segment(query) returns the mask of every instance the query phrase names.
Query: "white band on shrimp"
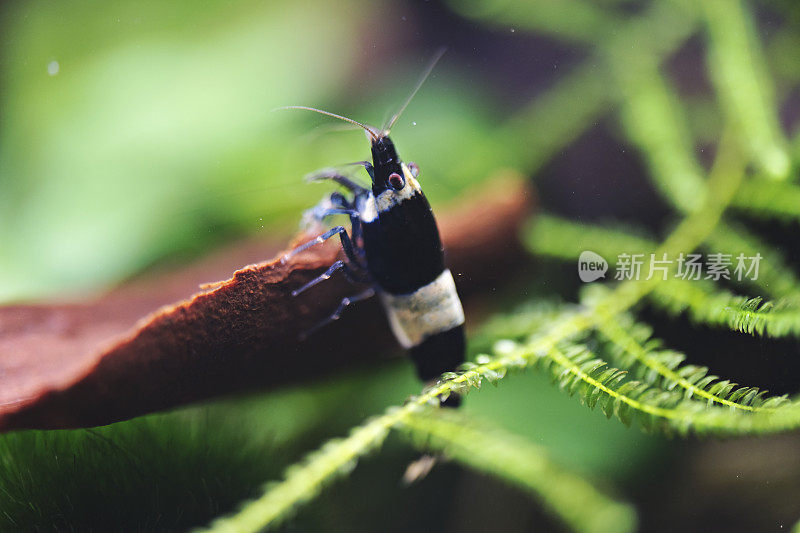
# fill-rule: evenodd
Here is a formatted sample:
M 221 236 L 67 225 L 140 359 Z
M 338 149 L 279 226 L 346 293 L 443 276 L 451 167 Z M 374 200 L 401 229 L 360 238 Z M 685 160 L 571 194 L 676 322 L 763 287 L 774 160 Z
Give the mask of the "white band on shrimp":
M 464 323 L 464 312 L 456 290 L 454 280 L 450 271 L 445 269 L 434 281 L 407 295 L 393 295 L 386 293 L 380 294 L 383 305 L 387 313 L 391 327 L 399 343 L 406 349 L 416 346 L 431 335 L 449 330 Z

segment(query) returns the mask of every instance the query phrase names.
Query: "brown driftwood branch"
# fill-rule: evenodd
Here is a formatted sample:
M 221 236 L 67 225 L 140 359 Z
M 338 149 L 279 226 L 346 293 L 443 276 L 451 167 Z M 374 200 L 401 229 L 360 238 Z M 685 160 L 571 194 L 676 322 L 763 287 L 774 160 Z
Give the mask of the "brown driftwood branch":
M 202 281 L 225 275 L 237 266 L 266 255 L 270 247 L 263 242 L 240 247 L 195 266 L 149 280 L 138 280 L 86 304 L 9 306 L 0 308 L 0 431 L 22 428 L 62 428 L 100 425 L 235 391 L 271 386 L 326 373 L 375 358 L 395 345 L 376 301 L 367 302 L 349 308 L 341 320 L 299 343 L 298 335 L 329 314 L 343 297 L 354 294 L 357 289 L 337 276 L 294 299 L 290 291 L 319 274 L 338 257 L 338 243 L 315 247 L 282 264 L 280 252 L 275 260 L 251 264 L 236 271 L 229 280 L 207 285 L 190 297 Z M 469 310 L 470 297 L 485 291 L 519 268 L 523 253 L 516 236 L 532 202 L 521 179 L 507 172 L 438 216 L 449 263 Z

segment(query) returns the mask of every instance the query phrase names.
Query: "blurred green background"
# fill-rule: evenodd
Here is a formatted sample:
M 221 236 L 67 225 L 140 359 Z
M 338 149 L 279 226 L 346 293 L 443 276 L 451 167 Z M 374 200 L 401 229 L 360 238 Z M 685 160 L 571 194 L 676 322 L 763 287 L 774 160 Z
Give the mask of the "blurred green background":
M 303 2 L 110 3 L 84 2 L 11 3 L 4 7 L 2 62 L 2 129 L 0 135 L 0 300 L 14 300 L 108 286 L 157 261 L 199 252 L 234 236 L 260 232 L 290 232 L 301 210 L 319 199 L 324 189 L 303 184 L 302 176 L 318 168 L 363 159 L 369 151 L 361 133 L 329 133 L 330 120 L 295 112 L 270 112 L 279 105 L 311 105 L 354 115 L 359 120 L 378 124 L 400 104 L 437 44 L 401 45 L 414 39 L 414 27 L 393 4 Z M 486 81 L 445 60 L 394 131 L 402 151 L 416 159 L 430 178 L 425 187 L 434 201 L 454 194 L 504 162 L 504 151 L 487 136 L 497 119 L 493 103 L 482 91 Z M 388 19 L 387 34 L 375 22 Z
M 625 48 L 671 54 L 665 67 L 690 111 L 688 129 L 701 146 L 717 136 L 722 120 L 713 103 L 697 38 L 689 38 L 695 21 L 682 2 L 667 2 L 661 16 L 650 2 L 448 2 L 430 1 L 165 2 L 158 1 L 5 2 L 0 30 L 0 302 L 90 296 L 159 264 L 183 264 L 226 242 L 251 235 L 291 235 L 303 209 L 317 201 L 326 188 L 303 183 L 302 176 L 317 168 L 364 159 L 368 152 L 362 132 L 332 132 L 331 121 L 309 113 L 270 110 L 283 105 L 311 105 L 379 125 L 400 105 L 432 53 L 443 44 L 450 49 L 392 132 L 401 156 L 421 165 L 423 185 L 435 208 L 504 166 L 535 177 L 545 209 L 589 219 L 613 219 L 657 229 L 670 225 L 669 210 L 645 177 L 644 163 L 613 119 L 618 90 L 610 83 L 610 67 L 595 55 L 595 47 L 612 40 L 623 23 L 653 10 L 652 24 Z M 0 438 L 0 529 L 184 530 L 226 512 L 319 444 L 420 389 L 408 362 L 396 361 L 271 393 L 225 400 L 91 430 L 14 433 Z M 690 464 L 704 445 L 647 435 L 580 406 L 538 373 L 526 372 L 468 397 L 466 409 L 546 447 L 556 461 L 640 505 L 649 529 L 704 529 L 711 519 L 679 501 L 691 472 L 676 466 Z M 286 530 L 317 531 L 433 530 L 456 531 L 559 529 L 541 509 L 518 490 L 447 463 L 422 483 L 402 489 L 398 478 L 417 453 L 394 439 L 386 449 L 301 512 Z M 796 113 L 797 49 L 798 10 L 791 3 L 758 6 L 759 30 L 767 35 L 768 68 L 789 121 Z M 503 302 L 557 295 L 563 268 L 544 262 L 528 274 L 528 286 L 507 288 Z M 744 479 L 709 497 L 713 502 L 750 487 Z

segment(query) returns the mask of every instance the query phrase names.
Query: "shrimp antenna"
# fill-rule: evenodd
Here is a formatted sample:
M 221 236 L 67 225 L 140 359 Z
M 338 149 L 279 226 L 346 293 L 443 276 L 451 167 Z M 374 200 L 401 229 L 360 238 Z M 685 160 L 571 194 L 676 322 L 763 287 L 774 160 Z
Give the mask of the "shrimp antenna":
M 445 52 L 446 51 L 446 47 L 440 47 L 437 51 L 419 79 L 416 85 L 403 104 L 382 129 L 384 135 L 388 135 L 393 125 L 404 111 L 432 71 Z
M 312 111 L 338 119 L 359 127 L 365 130 L 369 134 L 373 141 L 377 141 L 379 135 L 374 129 L 361 123 L 349 118 L 333 113 L 315 108 L 304 106 L 283 106 L 275 109 L 276 110 L 296 109 Z

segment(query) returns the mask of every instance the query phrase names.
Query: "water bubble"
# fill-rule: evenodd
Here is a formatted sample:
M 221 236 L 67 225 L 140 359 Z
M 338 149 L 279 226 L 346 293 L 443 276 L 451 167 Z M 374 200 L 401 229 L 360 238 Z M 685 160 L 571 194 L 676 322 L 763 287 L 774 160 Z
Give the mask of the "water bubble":
M 60 67 L 59 63 L 54 60 L 49 63 L 48 62 L 47 69 L 48 75 L 53 76 L 57 75 L 59 73 Z
M 503 339 L 498 341 L 494 345 L 494 350 L 497 354 L 501 355 L 505 355 L 513 352 L 517 347 L 517 343 L 511 340 L 507 339 Z

